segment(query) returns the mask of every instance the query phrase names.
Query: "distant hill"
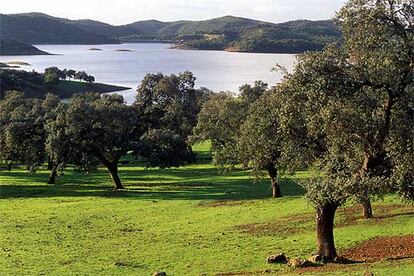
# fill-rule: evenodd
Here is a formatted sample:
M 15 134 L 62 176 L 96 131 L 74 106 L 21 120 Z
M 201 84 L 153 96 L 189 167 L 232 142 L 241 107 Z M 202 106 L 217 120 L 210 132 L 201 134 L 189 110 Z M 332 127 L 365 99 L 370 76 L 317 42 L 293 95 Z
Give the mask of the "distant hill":
M 49 55 L 49 53 L 43 51 L 31 45 L 13 40 L 5 40 L 1 39 L 0 42 L 0 55 Z
M 330 20 L 315 21 L 301 20 L 277 24 L 244 18 L 229 16 L 222 17 L 203 21 L 179 21 L 175 22 L 147 21 L 139 21 L 122 27 L 133 28 L 139 31 L 142 35 L 136 34 L 129 36 L 120 37 L 121 41 L 134 41 L 142 39 L 152 39 L 173 40 L 177 48 L 190 49 L 221 50 L 248 52 L 289 53 L 298 53 L 311 50 L 320 50 L 328 43 L 341 40 L 341 33 L 338 27 Z
M 36 13 L 24 14 L 0 15 L 0 31 L 2 39 L 7 40 L 13 40 L 29 44 L 102 44 L 117 43 L 120 41 L 95 33 L 88 32 L 72 24 L 68 24 L 64 19 L 52 17 L 44 14 Z
M 298 53 L 310 50 L 321 50 L 327 43 L 341 40 L 341 33 L 338 27 L 330 20 L 318 21 L 300 20 L 277 24 L 238 17 L 228 16 L 202 21 L 185 21 L 165 22 L 154 20 L 138 21 L 127 25 L 117 26 L 91 20 L 72 20 L 54 17 L 39 13 L 30 13 L 26 14 L 0 15 L 2 37 L 32 44 L 56 43 L 67 44 L 96 44 L 115 43 L 119 41 L 127 42 L 150 41 L 167 41 L 175 44 L 177 48 L 190 49 L 225 50 L 232 51 L 282 53 Z

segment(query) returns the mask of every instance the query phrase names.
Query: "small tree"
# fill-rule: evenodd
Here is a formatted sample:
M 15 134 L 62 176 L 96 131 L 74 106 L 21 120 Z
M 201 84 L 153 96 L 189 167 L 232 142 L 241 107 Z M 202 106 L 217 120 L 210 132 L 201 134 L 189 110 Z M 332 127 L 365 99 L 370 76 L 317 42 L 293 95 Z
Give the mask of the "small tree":
M 204 105 L 199 115 L 197 126 L 194 129 L 194 134 L 192 138 L 193 142 L 211 140 L 211 150 L 213 158 L 213 163 L 223 169 L 230 169 L 240 163 L 238 143 L 238 138 L 240 135 L 240 128 L 245 119 L 246 119 L 247 109 L 241 100 L 228 93 L 222 92 L 212 96 Z
M 67 78 L 72 79 L 74 79 L 76 75 L 76 71 L 71 69 L 65 69 L 65 71 L 64 71 Z
M 88 74 L 84 71 L 79 71 L 75 73 L 74 78 L 78 80 L 83 81 L 87 80 L 88 76 Z
M 47 87 L 51 88 L 51 89 L 56 87 L 57 86 L 59 82 L 59 78 L 57 74 L 55 72 L 51 72 L 46 74 L 44 74 L 44 82 L 47 86 Z
M 93 83 L 95 80 L 95 78 L 93 76 L 89 75 L 88 75 L 85 80 L 85 81 L 89 83 Z

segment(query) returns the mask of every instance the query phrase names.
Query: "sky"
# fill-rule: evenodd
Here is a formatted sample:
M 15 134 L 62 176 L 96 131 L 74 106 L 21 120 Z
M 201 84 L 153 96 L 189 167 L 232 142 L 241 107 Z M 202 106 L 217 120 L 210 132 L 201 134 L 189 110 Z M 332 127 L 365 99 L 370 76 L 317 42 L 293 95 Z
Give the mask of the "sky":
M 72 19 L 92 19 L 116 25 L 126 24 L 141 20 L 154 19 L 165 21 L 188 20 L 203 20 L 228 15 L 238 16 L 277 23 L 291 20 L 302 19 L 316 20 L 332 18 L 337 10 L 342 6 L 345 0 L 115 0 L 71 0 L 67 1 L 55 0 L 5 0 L 0 7 L 0 13 L 7 14 L 11 13 L 40 12 L 54 16 Z

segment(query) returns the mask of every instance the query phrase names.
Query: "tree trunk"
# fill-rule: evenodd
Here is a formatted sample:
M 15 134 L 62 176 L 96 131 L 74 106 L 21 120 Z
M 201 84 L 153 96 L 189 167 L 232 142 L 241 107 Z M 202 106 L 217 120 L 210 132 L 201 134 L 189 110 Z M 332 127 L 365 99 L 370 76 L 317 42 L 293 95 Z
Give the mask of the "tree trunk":
M 339 205 L 333 204 L 323 204 L 325 205 L 318 206 L 317 209 L 316 223 L 317 227 L 316 231 L 317 233 L 318 255 L 325 261 L 330 261 L 334 260 L 337 256 L 334 240 L 333 230 L 334 226 L 334 221 L 335 213 Z
M 48 184 L 55 184 L 55 180 L 57 175 L 58 165 L 59 164 L 53 164 L 51 170 L 51 172 L 49 176 Z
M 115 190 L 124 189 L 124 187 L 122 184 L 120 179 L 118 175 L 118 162 L 114 162 L 106 165 L 107 167 L 113 182 Z
M 365 199 L 361 202 L 361 205 L 363 209 L 363 218 L 368 219 L 374 218 L 373 217 L 373 213 L 371 203 L 369 198 Z
M 279 183 L 278 180 L 278 172 L 276 168 L 272 165 L 268 167 L 268 173 L 271 180 L 272 190 L 272 197 L 274 198 L 278 198 L 282 197 L 282 196 Z
M 48 157 L 47 168 L 48 170 L 52 170 L 54 165 L 55 164 L 51 161 L 50 157 Z
M 375 142 L 372 147 L 375 149 L 374 153 L 366 154 L 366 155 L 360 169 L 355 175 L 356 180 L 362 177 L 368 173 L 376 175 L 380 175 L 384 173 L 384 168 L 385 153 L 383 147 L 390 130 L 391 123 L 392 109 L 396 101 L 396 99 L 389 90 L 388 93 L 388 97 L 384 104 L 384 123 L 379 130 L 377 135 L 375 138 Z M 373 213 L 371 203 L 368 195 L 368 191 L 365 191 L 365 193 L 359 201 L 360 201 L 363 211 L 363 218 L 368 219 L 373 218 Z
M 363 210 L 363 217 L 364 219 L 368 219 L 373 218 L 373 213 L 370 199 L 368 195 L 367 189 L 359 200 L 360 203 Z M 366 156 L 364 159 L 363 163 L 359 171 L 356 175 L 357 180 L 364 175 L 370 170 L 372 170 L 373 166 L 373 160 L 376 158 L 372 156 Z

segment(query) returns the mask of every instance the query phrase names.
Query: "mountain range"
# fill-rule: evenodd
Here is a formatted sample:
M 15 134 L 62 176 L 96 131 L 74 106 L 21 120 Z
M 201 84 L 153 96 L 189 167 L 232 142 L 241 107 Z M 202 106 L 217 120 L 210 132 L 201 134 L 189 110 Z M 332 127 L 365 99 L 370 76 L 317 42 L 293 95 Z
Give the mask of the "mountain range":
M 202 21 L 186 21 L 164 22 L 155 20 L 139 21 L 126 25 L 116 26 L 94 20 L 73 20 L 55 17 L 40 13 L 26 13 L 22 14 L 0 14 L 0 28 L 1 40 L 15 41 L 28 44 L 110 44 L 124 42 L 140 42 L 149 41 L 168 42 L 174 44 L 176 48 L 191 49 L 221 50 L 248 52 L 289 53 L 298 53 L 309 50 L 320 50 L 328 43 L 341 40 L 341 30 L 330 20 L 314 21 L 300 20 L 277 24 L 238 17 L 228 16 Z

